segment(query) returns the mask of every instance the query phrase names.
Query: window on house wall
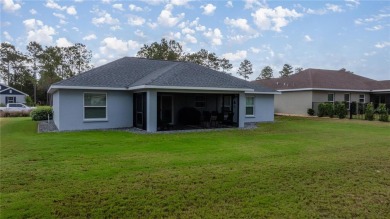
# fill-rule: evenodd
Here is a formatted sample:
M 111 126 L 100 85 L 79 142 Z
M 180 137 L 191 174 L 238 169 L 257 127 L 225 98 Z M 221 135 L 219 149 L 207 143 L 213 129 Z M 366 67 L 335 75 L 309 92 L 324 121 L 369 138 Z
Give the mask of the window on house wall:
M 8 96 L 6 98 L 6 103 L 15 103 L 16 101 L 16 97 Z
M 349 110 L 350 104 L 350 94 L 348 93 L 346 94 L 344 94 L 344 101 L 347 109 Z
M 246 97 L 246 116 L 254 116 L 254 97 Z
M 196 96 L 195 99 L 195 107 L 198 108 L 205 108 L 206 106 L 206 100 L 205 96 Z
M 328 94 L 328 102 L 334 102 L 334 95 L 335 94 L 332 93 Z
M 359 97 L 359 103 L 365 103 L 365 95 L 364 94 L 360 94 Z
M 84 93 L 84 119 L 88 120 L 101 119 L 107 119 L 107 94 L 105 93 Z

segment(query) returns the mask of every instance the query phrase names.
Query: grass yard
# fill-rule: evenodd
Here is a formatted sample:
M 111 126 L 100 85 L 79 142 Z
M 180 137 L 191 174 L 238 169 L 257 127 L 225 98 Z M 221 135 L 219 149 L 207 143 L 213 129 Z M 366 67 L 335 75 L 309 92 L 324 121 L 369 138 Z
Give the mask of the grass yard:
M 261 124 L 257 130 L 235 130 L 214 132 L 146 135 L 114 131 L 94 131 L 36 134 L 37 124 L 28 118 L 0 118 L 1 139 L 0 218 L 62 218 L 66 217 L 97 218 L 107 217 L 118 218 L 257 218 L 261 217 L 284 218 L 349 218 L 353 217 L 370 218 L 390 218 L 390 123 L 314 118 L 279 117 L 274 124 Z

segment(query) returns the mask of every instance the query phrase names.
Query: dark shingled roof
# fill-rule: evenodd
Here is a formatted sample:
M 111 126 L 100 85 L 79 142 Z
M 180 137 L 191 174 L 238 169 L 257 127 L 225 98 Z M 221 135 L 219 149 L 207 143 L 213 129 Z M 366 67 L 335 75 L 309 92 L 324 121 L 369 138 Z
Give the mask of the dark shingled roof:
M 144 85 L 164 86 L 169 87 L 173 86 L 184 87 L 199 87 L 222 88 L 254 89 L 255 92 L 275 92 L 275 90 L 265 87 L 259 84 L 254 84 L 227 74 L 222 72 L 216 71 L 196 64 L 188 62 L 158 60 L 154 60 L 142 58 L 125 57 L 90 70 L 68 79 L 53 84 L 53 86 L 74 86 L 120 88 L 126 88 Z
M 390 89 L 390 81 L 378 81 L 357 75 L 347 71 L 343 70 L 334 70 L 312 69 L 307 69 L 292 75 L 288 77 L 267 79 L 259 80 L 251 82 L 258 84 L 280 91 L 292 89 L 303 89 L 307 88 L 330 89 L 353 90 L 371 90 Z

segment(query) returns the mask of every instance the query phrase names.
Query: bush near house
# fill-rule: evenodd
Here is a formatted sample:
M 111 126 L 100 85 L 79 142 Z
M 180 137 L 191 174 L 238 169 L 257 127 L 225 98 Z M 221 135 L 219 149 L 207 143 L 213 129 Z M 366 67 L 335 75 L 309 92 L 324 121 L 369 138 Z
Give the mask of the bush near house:
M 389 116 L 388 109 L 387 109 L 385 104 L 380 104 L 377 110 L 379 114 L 379 121 L 388 122 L 389 120 Z
M 48 116 L 51 120 L 53 117 L 53 112 L 52 107 L 48 106 L 41 106 L 31 111 L 30 115 L 33 121 L 37 121 L 46 120 L 48 119 Z
M 30 115 L 30 111 L 12 112 L 14 111 L 6 111 L 4 112 L 0 112 L 0 117 L 29 117 Z
M 370 104 L 367 104 L 365 111 L 365 120 L 373 121 L 374 119 L 374 108 L 372 103 L 368 103 Z
M 346 118 L 347 113 L 348 113 L 345 103 L 335 102 L 334 109 L 334 114 L 338 116 L 339 119 L 343 119 Z
M 311 116 L 314 116 L 315 112 L 314 109 L 310 108 L 307 110 L 307 114 Z
M 334 112 L 334 108 L 333 103 L 321 103 L 320 105 L 319 103 L 318 109 L 319 113 L 318 111 L 318 116 L 321 117 L 327 116 L 333 118 L 334 114 L 335 114 Z

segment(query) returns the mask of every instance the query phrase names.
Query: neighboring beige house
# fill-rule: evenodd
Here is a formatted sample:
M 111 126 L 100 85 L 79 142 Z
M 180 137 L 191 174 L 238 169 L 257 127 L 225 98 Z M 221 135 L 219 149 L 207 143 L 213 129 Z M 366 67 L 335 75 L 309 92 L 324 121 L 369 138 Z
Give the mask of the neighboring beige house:
M 366 103 L 373 102 L 375 107 L 380 103 L 385 103 L 390 109 L 390 80 L 378 81 L 360 76 L 344 70 L 333 70 L 311 69 L 307 69 L 288 77 L 267 79 L 254 81 L 251 83 L 257 83 L 276 90 L 280 91 L 282 95 L 275 95 L 275 113 L 306 115 L 309 108 L 313 108 L 317 114 L 317 111 L 319 103 L 328 102 L 345 101 L 349 109 L 350 102 Z

